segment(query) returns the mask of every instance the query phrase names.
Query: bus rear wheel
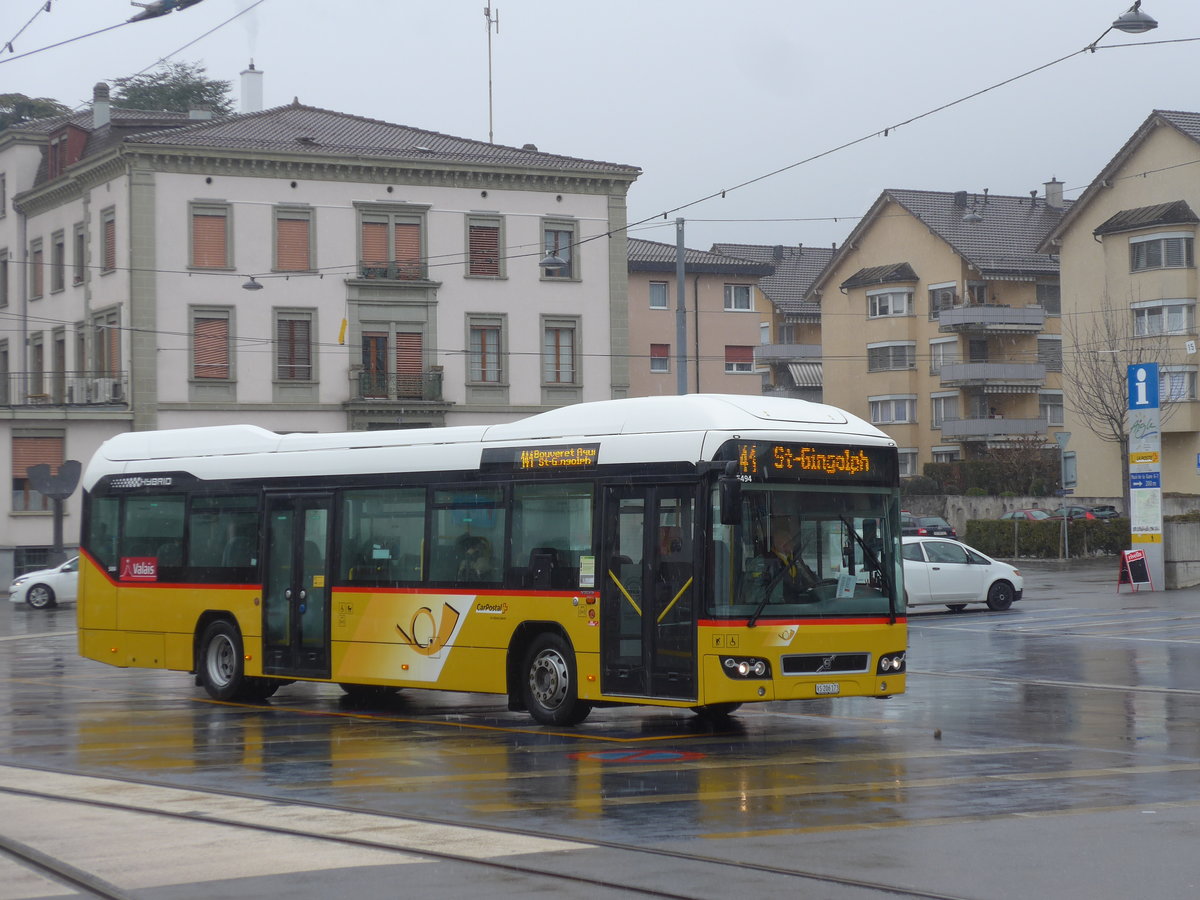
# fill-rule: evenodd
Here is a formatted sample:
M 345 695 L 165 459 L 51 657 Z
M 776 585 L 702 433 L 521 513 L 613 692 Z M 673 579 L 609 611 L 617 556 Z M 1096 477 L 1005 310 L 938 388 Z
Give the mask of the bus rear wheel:
M 562 726 L 577 724 L 587 717 L 591 708 L 590 704 L 578 699 L 578 685 L 574 655 L 566 641 L 557 634 L 543 633 L 533 640 L 526 654 L 523 668 L 524 678 L 522 689 L 525 707 L 539 724 Z
M 210 623 L 203 632 L 199 653 L 199 672 L 203 685 L 210 696 L 218 700 L 234 700 L 251 693 L 249 681 L 244 674 L 244 655 L 241 635 L 237 628 L 227 620 L 220 619 Z

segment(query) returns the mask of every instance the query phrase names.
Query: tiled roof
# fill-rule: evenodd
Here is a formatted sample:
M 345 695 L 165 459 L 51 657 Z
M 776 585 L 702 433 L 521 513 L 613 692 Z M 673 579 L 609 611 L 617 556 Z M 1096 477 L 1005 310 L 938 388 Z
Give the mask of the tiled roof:
M 919 281 L 919 277 L 910 264 L 906 262 L 901 262 L 865 268 L 859 270 L 839 286 L 844 289 L 889 283 L 912 282 Z
M 173 121 L 189 122 L 189 113 L 161 110 L 141 110 L 118 107 L 110 107 L 110 120 L 113 124 L 126 128 L 158 129 L 169 126 Z M 23 130 L 46 134 L 51 134 L 67 124 L 72 124 L 89 131 L 94 131 L 93 113 L 91 108 L 81 111 L 29 121 L 17 127 Z
M 1120 211 L 1094 230 L 1094 234 L 1101 235 L 1137 229 L 1167 225 L 1186 224 L 1192 225 L 1200 223 L 1200 219 L 1186 201 L 1181 200 L 1150 206 Z
M 769 275 L 773 270 L 773 266 L 727 255 L 685 248 L 684 261 L 688 272 L 700 274 L 728 274 L 748 276 Z M 677 250 L 673 244 L 630 238 L 628 242 L 629 271 L 666 272 L 676 272 Z
M 712 251 L 718 254 L 766 262 L 774 265 L 774 273 L 759 279 L 758 286 L 784 316 L 819 316 L 819 303 L 803 300 L 811 285 L 833 256 L 834 250 L 830 248 L 796 246 L 720 243 L 712 245 Z
M 259 112 L 201 121 L 187 127 L 129 138 L 126 143 L 312 155 L 485 164 L 633 177 L 641 173 L 637 167 L 558 155 L 478 141 L 308 106 L 296 103 Z
M 1038 252 L 1038 247 L 1049 232 L 1056 226 L 1069 208 L 1069 200 L 1060 208 L 1048 206 L 1045 199 L 1030 195 L 1024 196 L 967 195 L 964 202 L 964 193 L 906 190 L 887 190 L 884 195 L 899 204 L 946 242 L 984 277 L 1052 275 L 1059 272 L 1058 258 Z M 975 223 L 964 221 L 964 216 L 973 211 L 982 218 Z

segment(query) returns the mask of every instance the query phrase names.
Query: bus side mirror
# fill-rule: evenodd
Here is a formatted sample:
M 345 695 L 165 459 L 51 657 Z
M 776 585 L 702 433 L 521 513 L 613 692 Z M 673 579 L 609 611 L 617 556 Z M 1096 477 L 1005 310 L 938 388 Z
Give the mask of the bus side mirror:
M 718 478 L 718 492 L 720 508 L 720 520 L 722 525 L 739 525 L 742 520 L 741 498 L 742 494 L 742 485 L 731 470 L 736 470 L 736 463 L 731 461 L 726 468 L 726 473 Z

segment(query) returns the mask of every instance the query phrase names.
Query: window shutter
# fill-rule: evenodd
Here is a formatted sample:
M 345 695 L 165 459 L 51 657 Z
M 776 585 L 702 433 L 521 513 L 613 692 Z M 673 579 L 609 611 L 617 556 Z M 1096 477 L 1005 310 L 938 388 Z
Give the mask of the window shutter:
M 104 251 L 103 267 L 107 270 L 113 270 L 116 266 L 116 248 L 115 219 L 110 218 L 104 221 L 103 229 Z
M 386 222 L 364 221 L 361 227 L 361 241 L 362 263 L 364 268 L 363 277 L 368 278 L 386 277 L 389 259 L 388 255 L 387 238 L 388 227 Z
M 412 280 L 422 278 L 422 272 L 420 246 L 420 225 L 411 223 L 398 223 L 394 226 L 395 260 L 397 267 L 397 278 Z
M 64 462 L 64 439 L 60 437 L 27 437 L 13 436 L 12 441 L 13 478 L 27 479 L 27 469 L 33 465 L 48 464 L 55 472 Z
M 276 256 L 276 266 L 280 271 L 305 271 L 312 268 L 309 257 L 310 245 L 310 221 L 305 218 L 278 218 L 276 222 L 277 241 Z
M 220 268 L 227 267 L 226 227 L 226 217 L 222 215 L 202 214 L 198 213 L 193 216 L 193 267 Z
M 491 225 L 470 225 L 469 230 L 469 275 L 499 276 L 499 227 Z
M 198 318 L 194 319 L 194 378 L 229 379 L 228 329 L 228 320 L 224 318 Z
M 725 359 L 726 363 L 753 363 L 753 346 L 726 345 L 725 350 Z
M 399 397 L 418 398 L 422 396 L 423 356 L 423 335 L 419 332 L 402 332 L 396 334 L 396 359 L 397 393 Z
M 108 357 L 107 362 L 107 374 L 114 376 L 118 375 L 120 371 L 120 329 L 114 324 L 107 326 Z
M 312 371 L 311 348 L 311 323 L 308 319 L 296 318 L 279 318 L 277 322 L 278 364 L 278 377 L 282 380 L 310 380 Z
M 43 282 L 44 278 L 43 267 L 43 252 L 39 249 L 32 254 L 32 297 L 41 297 L 43 294 Z

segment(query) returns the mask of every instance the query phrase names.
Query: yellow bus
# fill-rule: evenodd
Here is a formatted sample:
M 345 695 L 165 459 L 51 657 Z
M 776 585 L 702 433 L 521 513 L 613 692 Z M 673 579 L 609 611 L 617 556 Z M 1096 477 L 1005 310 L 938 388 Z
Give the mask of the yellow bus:
M 635 704 L 683 708 L 718 717 L 747 702 L 846 696 L 889 696 L 904 691 L 906 634 L 900 542 L 897 451 L 893 440 L 863 420 L 830 406 L 780 398 L 690 395 L 580 403 L 507 424 L 335 434 L 279 434 L 246 425 L 124 433 L 103 444 L 85 470 L 78 613 L 80 653 L 105 664 L 190 671 L 213 698 L 224 700 L 261 699 L 295 680 L 335 682 L 352 694 L 421 688 L 502 694 L 541 724 L 576 725 L 596 706 Z

